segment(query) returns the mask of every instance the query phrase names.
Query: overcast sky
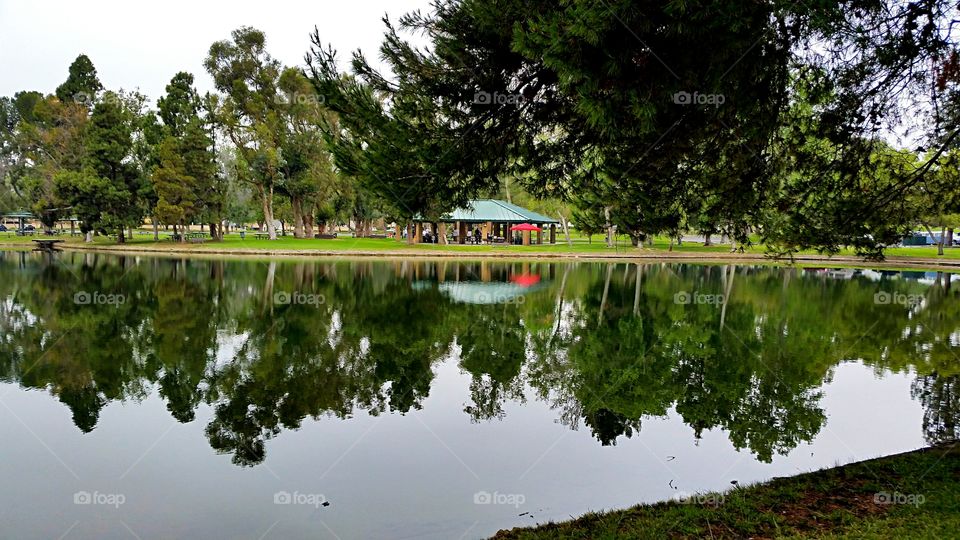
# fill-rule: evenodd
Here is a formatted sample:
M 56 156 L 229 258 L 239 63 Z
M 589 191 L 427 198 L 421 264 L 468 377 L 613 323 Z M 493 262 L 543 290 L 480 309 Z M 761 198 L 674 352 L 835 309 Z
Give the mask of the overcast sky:
M 51 94 L 66 78 L 69 64 L 82 52 L 91 58 L 106 89 L 138 89 L 153 102 L 164 93 L 164 87 L 176 72 L 185 70 L 195 74 L 200 92 L 211 89 L 211 82 L 201 66 L 209 47 L 214 41 L 227 39 L 232 30 L 243 25 L 252 26 L 266 32 L 268 52 L 286 65 L 301 65 L 310 45 L 309 36 L 316 25 L 322 40 L 333 45 L 343 61 L 353 49 L 361 48 L 371 61 L 378 60 L 377 50 L 383 33 L 382 17 L 386 12 L 394 22 L 403 13 L 417 9 L 429 10 L 429 0 L 268 0 L 166 0 L 159 2 L 142 2 L 134 0 L 0 0 L 0 96 L 9 96 L 20 90 L 35 90 Z

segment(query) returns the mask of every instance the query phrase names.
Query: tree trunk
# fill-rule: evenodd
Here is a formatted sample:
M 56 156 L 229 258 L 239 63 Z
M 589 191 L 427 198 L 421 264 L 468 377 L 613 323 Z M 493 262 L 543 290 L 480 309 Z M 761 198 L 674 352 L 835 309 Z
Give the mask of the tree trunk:
M 561 224 L 563 229 L 567 245 L 572 247 L 572 242 L 567 221 L 561 212 L 559 215 Z
M 306 238 L 313 238 L 314 233 L 313 232 L 314 221 L 314 217 L 312 213 L 308 213 L 303 216 L 304 228 L 304 233 Z
M 927 232 L 931 240 L 936 240 L 936 239 L 929 225 L 924 223 L 923 225 Z M 942 243 L 943 238 L 941 235 L 941 239 L 938 245 L 938 255 L 943 255 L 943 250 Z
M 604 210 L 605 226 L 607 231 L 606 238 L 606 243 L 607 247 L 613 247 L 614 237 L 613 231 L 613 227 L 610 220 L 610 207 L 605 207 Z
M 121 226 L 118 231 L 117 239 L 117 243 L 120 244 L 125 244 L 125 232 L 124 227 Z
M 301 196 L 291 197 L 291 205 L 294 223 L 294 238 L 304 238 L 304 227 Z
M 212 241 L 218 241 L 222 240 L 222 234 L 216 222 L 209 222 L 209 229 Z
M 85 243 L 93 243 L 93 231 L 91 230 L 92 231 L 87 231 L 85 234 Z
M 705 234 L 705 240 L 703 245 L 706 246 L 710 246 L 712 245 L 711 238 L 712 235 L 710 233 L 706 233 L 708 234 Z
M 948 229 L 947 227 L 947 232 L 946 247 L 948 248 L 952 248 L 953 246 L 954 232 L 954 228 L 950 227 Z
M 152 219 L 153 233 L 154 241 L 159 241 L 159 234 L 158 225 L 155 217 L 153 218 Z
M 261 199 L 265 224 L 270 240 L 277 240 L 277 234 L 274 226 L 273 207 L 273 199 L 272 201 L 273 190 L 272 185 L 269 189 L 265 189 L 263 186 L 257 186 Z

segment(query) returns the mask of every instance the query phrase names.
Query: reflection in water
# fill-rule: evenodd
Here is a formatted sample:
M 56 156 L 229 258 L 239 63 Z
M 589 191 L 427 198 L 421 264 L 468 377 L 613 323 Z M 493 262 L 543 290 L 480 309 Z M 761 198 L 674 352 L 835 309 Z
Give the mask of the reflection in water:
M 930 443 L 958 437 L 960 413 L 958 360 L 960 321 L 956 289 L 946 274 L 808 270 L 726 266 L 392 261 L 388 262 L 237 262 L 66 254 L 55 256 L 0 251 L 0 378 L 21 386 L 47 390 L 68 407 L 79 430 L 95 430 L 101 409 L 114 400 L 140 400 L 156 390 L 175 419 L 189 423 L 202 403 L 211 405 L 215 414 L 205 430 L 211 446 L 243 466 L 264 461 L 268 440 L 310 418 L 349 418 L 360 410 L 375 415 L 419 410 L 430 392 L 436 364 L 454 356 L 471 378 L 464 411 L 474 423 L 504 418 L 506 402 L 534 399 L 549 403 L 560 422 L 575 430 L 585 425 L 604 446 L 641 433 L 643 420 L 676 411 L 698 439 L 707 429 L 722 428 L 737 449 L 748 448 L 762 462 L 812 439 L 826 423 L 820 389 L 840 361 L 860 361 L 878 371 L 916 372 L 913 394 L 926 408 L 923 430 Z

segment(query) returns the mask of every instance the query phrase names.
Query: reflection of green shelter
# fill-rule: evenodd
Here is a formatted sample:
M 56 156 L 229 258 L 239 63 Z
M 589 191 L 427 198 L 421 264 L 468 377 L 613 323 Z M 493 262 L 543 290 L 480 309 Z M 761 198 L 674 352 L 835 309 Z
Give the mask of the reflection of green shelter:
M 439 284 L 438 289 L 447 295 L 455 302 L 473 304 L 497 304 L 514 302 L 520 297 L 539 287 L 527 287 L 513 283 L 468 281 L 466 282 L 445 282 Z
M 476 228 L 480 229 L 484 240 L 491 238 L 497 241 L 509 241 L 511 225 L 530 224 L 536 226 L 536 244 L 543 244 L 543 227 L 550 226 L 549 243 L 556 243 L 556 226 L 560 221 L 505 201 L 492 199 L 478 199 L 470 202 L 466 207 L 456 209 L 437 220 L 440 229 L 435 234 L 445 235 L 445 225 L 449 223 L 454 225 L 457 232 L 457 242 L 462 244 L 466 242 L 469 232 Z M 415 225 L 414 240 L 419 243 L 422 233 L 423 223 L 429 223 L 429 220 L 418 217 L 413 220 Z M 524 246 L 531 243 L 531 231 L 523 231 L 522 236 Z

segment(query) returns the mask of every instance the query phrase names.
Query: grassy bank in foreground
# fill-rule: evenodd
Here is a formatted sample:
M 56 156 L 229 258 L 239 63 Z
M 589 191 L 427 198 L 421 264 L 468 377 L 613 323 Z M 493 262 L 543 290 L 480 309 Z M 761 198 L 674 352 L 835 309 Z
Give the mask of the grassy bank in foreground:
M 498 532 L 496 540 L 593 539 L 730 538 L 957 538 L 960 533 L 960 442 L 937 447 L 861 462 L 732 490 L 724 494 L 707 494 L 691 496 L 686 500 L 639 506 L 621 511 L 590 514 L 569 522 Z

